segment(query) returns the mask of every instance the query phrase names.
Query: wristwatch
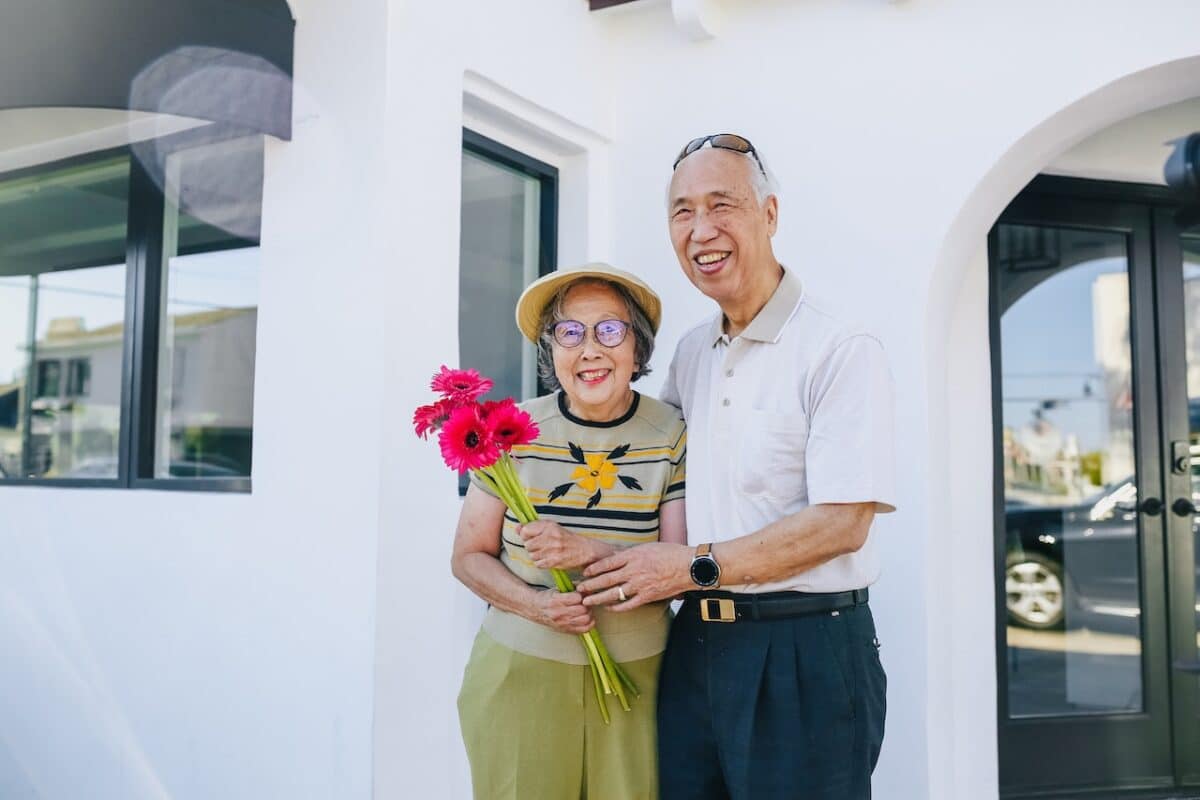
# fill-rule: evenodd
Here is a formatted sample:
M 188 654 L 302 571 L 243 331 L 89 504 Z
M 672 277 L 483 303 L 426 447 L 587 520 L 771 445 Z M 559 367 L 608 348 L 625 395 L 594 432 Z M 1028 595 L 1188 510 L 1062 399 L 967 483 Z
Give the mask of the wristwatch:
M 721 568 L 711 553 L 712 543 L 698 545 L 690 567 L 690 575 L 693 582 L 702 589 L 709 589 L 718 587 L 720 582 Z

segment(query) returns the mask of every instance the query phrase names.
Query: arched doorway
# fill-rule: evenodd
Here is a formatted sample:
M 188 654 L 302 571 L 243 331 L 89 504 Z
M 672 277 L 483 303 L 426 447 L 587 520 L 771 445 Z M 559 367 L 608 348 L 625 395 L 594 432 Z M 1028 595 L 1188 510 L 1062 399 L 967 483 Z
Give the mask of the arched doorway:
M 992 753 L 992 767 L 973 765 L 976 774 L 987 768 L 1003 796 L 1067 796 L 1074 790 L 1157 789 L 1169 792 L 1200 785 L 1189 730 L 1200 729 L 1200 709 L 1195 678 L 1174 671 L 1175 662 L 1195 659 L 1195 619 L 1189 636 L 1180 632 L 1197 598 L 1191 517 L 1170 512 L 1140 523 L 1136 549 L 1121 556 L 1137 578 L 1138 611 L 1138 648 L 1123 673 L 1137 684 L 1134 698 L 1120 710 L 1099 708 L 1123 691 L 1089 671 L 1089 655 L 1058 668 L 1058 709 L 1026 707 L 1014 714 L 1009 683 L 1011 670 L 1004 574 L 1009 553 L 1006 540 L 1003 396 L 990 397 L 987 365 L 1002 331 L 983 310 L 998 287 L 989 284 L 987 237 L 1002 213 L 1031 179 L 1079 141 L 1123 119 L 1200 94 L 1200 57 L 1147 69 L 1103 87 L 1050 118 L 1019 140 L 986 176 L 966 203 L 943 243 L 929 307 L 933 346 L 930 352 L 931 415 L 948 421 L 930 450 L 949 490 L 949 524 L 955 533 L 946 552 L 937 556 L 948 569 L 980 589 L 998 587 L 991 597 L 948 611 L 950 624 L 938 628 L 930 647 L 948 645 L 955 658 L 945 669 L 951 679 L 950 712 L 973 718 L 971 743 L 947 746 Z M 1189 475 L 1169 476 L 1173 442 L 1188 440 L 1187 396 L 1164 401 L 1167 392 L 1184 382 L 1188 365 L 1180 347 L 1174 356 L 1158 347 L 1164 323 L 1146 322 L 1171 293 L 1166 268 L 1153 265 L 1174 258 L 1175 279 L 1181 281 L 1185 248 L 1170 252 L 1169 214 L 1144 206 L 1119 219 L 1088 216 L 1107 200 L 1067 198 L 1081 186 L 1058 182 L 1053 193 L 1042 180 L 1040 208 L 1027 194 L 1008 219 L 1006 258 L 1049 245 L 1060 267 L 1085 261 L 1073 245 L 1098 246 L 1104 242 L 1070 242 L 1063 238 L 1069 231 L 1108 231 L 1117 237 L 1107 243 L 1129 261 L 1128 281 L 1147 283 L 1131 295 L 1147 302 L 1137 346 L 1150 345 L 1140 360 L 1155 363 L 1155 394 L 1139 389 L 1149 411 L 1161 412 L 1141 434 L 1139 483 L 1159 482 L 1153 495 L 1168 502 L 1190 497 Z M 979 633 L 984 605 L 992 605 L 999 645 L 990 663 L 964 643 Z M 1071 739 L 1084 716 L 1087 722 L 1109 721 L 1090 738 Z M 1116 732 L 1134 717 L 1154 724 L 1124 740 Z M 1033 221 L 1035 229 L 1058 228 L 1058 241 L 1037 243 L 1038 230 L 1019 230 Z M 1014 279 L 1006 287 L 1012 301 L 1029 289 Z M 1156 764 L 1137 763 L 1132 754 L 1139 749 L 1158 758 Z M 1041 620 L 1052 632 L 1062 626 L 1062 618 Z M 1183 335 L 1177 306 L 1171 335 Z M 1173 563 L 1185 551 L 1189 562 L 1184 570 Z M 1062 530 L 1034 533 L 1060 539 Z M 1062 714 L 1088 707 L 1094 714 Z M 983 731 L 991 719 L 995 739 Z M 1105 391 L 1100 383 L 1091 389 L 1097 397 Z

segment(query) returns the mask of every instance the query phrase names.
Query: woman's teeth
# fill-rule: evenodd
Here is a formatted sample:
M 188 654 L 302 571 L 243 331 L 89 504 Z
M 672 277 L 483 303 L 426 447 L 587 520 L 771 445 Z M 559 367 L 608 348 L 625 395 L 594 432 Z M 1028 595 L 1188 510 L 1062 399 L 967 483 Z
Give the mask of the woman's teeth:
M 610 370 L 606 369 L 600 370 L 591 370 L 577 373 L 582 381 L 592 383 L 601 380 L 608 376 Z
M 710 253 L 701 255 L 696 258 L 697 262 L 702 265 L 706 265 L 714 263 L 723 259 L 729 255 L 728 251 L 720 253 Z

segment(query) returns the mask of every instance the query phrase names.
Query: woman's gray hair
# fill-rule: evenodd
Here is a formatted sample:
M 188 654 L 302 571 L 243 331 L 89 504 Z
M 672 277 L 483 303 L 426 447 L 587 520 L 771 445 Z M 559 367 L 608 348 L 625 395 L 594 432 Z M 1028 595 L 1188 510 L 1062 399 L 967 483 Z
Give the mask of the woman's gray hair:
M 654 330 L 650 320 L 628 290 L 618 282 L 595 277 L 584 277 L 560 287 L 543 309 L 539 322 L 540 335 L 537 344 L 537 367 L 539 376 L 545 387 L 552 391 L 562 389 L 554 369 L 553 347 L 555 342 L 551 328 L 558 322 L 566 318 L 563 308 L 567 293 L 574 288 L 585 285 L 602 286 L 615 292 L 626 305 L 635 342 L 634 355 L 637 367 L 630 380 L 635 381 L 651 372 L 649 361 L 655 346 Z

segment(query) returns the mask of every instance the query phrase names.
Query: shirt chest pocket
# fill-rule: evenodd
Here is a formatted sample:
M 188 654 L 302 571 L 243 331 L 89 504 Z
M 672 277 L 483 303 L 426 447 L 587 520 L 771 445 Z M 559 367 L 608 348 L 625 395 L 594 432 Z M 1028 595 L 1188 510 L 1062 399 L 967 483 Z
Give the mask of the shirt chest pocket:
M 735 478 L 738 489 L 750 496 L 765 496 L 788 501 L 806 494 L 805 462 L 808 433 L 807 420 L 802 412 L 785 413 L 754 410 L 749 413 L 736 443 Z

